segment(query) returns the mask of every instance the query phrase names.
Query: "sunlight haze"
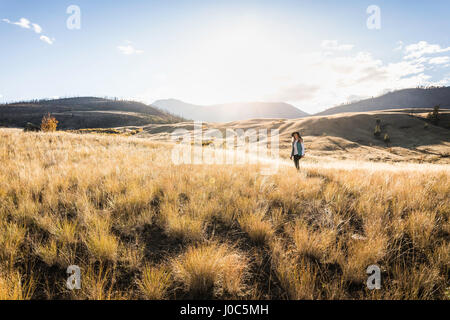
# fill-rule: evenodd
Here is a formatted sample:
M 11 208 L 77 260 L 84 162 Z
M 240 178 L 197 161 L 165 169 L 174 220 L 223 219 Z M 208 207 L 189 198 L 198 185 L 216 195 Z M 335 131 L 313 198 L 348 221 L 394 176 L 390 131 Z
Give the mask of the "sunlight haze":
M 450 6 L 444 1 L 436 1 L 433 7 L 425 11 L 426 2 L 408 5 L 408 10 L 401 4 L 382 0 L 378 4 L 381 14 L 381 29 L 369 30 L 365 23 L 370 15 L 366 11 L 370 3 L 363 1 L 351 1 L 341 5 L 335 2 L 293 1 L 266 2 L 242 1 L 179 1 L 175 7 L 164 1 L 127 1 L 126 5 L 118 5 L 113 8 L 104 6 L 105 1 L 78 1 L 81 14 L 81 29 L 68 31 L 66 9 L 71 3 L 64 1 L 45 1 L 29 4 L 19 1 L 3 1 L 0 5 L 0 35 L 3 41 L 0 64 L 3 75 L 0 79 L 0 103 L 24 99 L 95 95 L 132 99 L 150 103 L 159 99 L 175 98 L 191 103 L 202 105 L 237 102 L 287 102 L 309 113 L 315 113 L 336 105 L 379 95 L 391 90 L 411 87 L 450 84 L 450 64 L 448 34 L 449 21 L 444 17 Z M 420 25 L 410 19 L 421 21 Z

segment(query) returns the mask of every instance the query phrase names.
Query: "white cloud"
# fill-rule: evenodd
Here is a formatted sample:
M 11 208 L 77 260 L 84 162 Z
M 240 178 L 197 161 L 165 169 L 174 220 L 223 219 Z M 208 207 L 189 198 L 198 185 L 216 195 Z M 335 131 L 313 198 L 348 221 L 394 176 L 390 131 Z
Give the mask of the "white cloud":
M 18 22 L 14 22 L 13 24 L 19 26 L 23 28 L 29 29 L 30 27 L 30 22 L 29 20 L 25 18 L 21 18 Z
M 24 18 L 22 18 L 17 22 L 13 22 L 8 19 L 4 18 L 2 21 L 9 24 L 16 25 L 22 28 L 28 29 L 32 29 L 35 33 L 40 34 L 41 34 L 43 29 L 40 25 L 35 23 L 31 23 L 28 19 Z M 52 44 L 54 43 L 55 39 L 44 35 L 41 35 L 39 39 L 51 45 Z
M 447 58 L 441 57 L 435 58 L 421 57 L 414 59 L 401 60 L 388 63 L 376 58 L 368 52 L 347 53 L 343 56 L 328 55 L 323 52 L 314 56 L 299 57 L 296 64 L 288 66 L 293 72 L 282 87 L 274 82 L 275 93 L 266 96 L 268 100 L 276 100 L 290 102 L 304 110 L 311 112 L 316 112 L 322 109 L 338 104 L 357 100 L 357 99 L 380 95 L 389 90 L 394 90 L 413 87 L 420 85 L 442 85 L 442 82 L 431 81 L 431 77 L 427 72 L 430 64 L 445 63 L 450 62 Z
M 348 51 L 353 49 L 354 45 L 350 44 L 338 44 L 340 43 L 336 40 L 323 40 L 321 45 L 322 47 L 323 48 L 327 50 L 338 51 Z
M 139 50 L 135 48 L 130 44 L 126 45 L 128 46 L 119 46 L 117 47 L 119 51 L 123 54 L 127 55 L 140 54 L 144 52 L 143 50 Z
M 5 18 L 1 20 L 6 23 L 16 25 L 23 28 L 30 29 L 30 21 L 28 19 L 24 18 L 19 18 L 21 19 L 17 22 L 13 22 L 8 19 Z
M 395 50 L 393 51 L 398 51 L 402 50 L 404 44 L 403 41 L 399 41 L 397 43 L 397 47 L 393 49 Z
M 430 44 L 425 41 L 420 41 L 417 43 L 406 46 L 405 51 L 406 56 L 404 56 L 404 59 L 410 59 L 419 58 L 425 55 L 429 54 L 433 54 L 446 52 L 450 51 L 450 47 L 444 48 L 437 44 Z
M 53 44 L 55 40 L 54 38 L 50 39 L 48 36 L 42 35 L 41 37 L 40 35 L 40 40 L 41 40 L 51 45 Z
M 41 26 L 40 26 L 37 24 L 33 23 L 32 25 L 35 32 L 39 34 L 43 31 L 42 30 Z
M 28 19 L 24 18 L 22 18 L 17 22 L 12 22 L 8 19 L 4 18 L 6 19 L 2 19 L 2 21 L 7 23 L 10 24 L 16 25 L 22 28 L 28 29 L 32 28 L 36 33 L 41 33 L 42 31 L 42 30 L 41 26 L 35 23 L 31 23 Z
M 445 64 L 449 62 L 450 62 L 450 56 L 441 56 L 443 57 L 439 57 L 431 58 L 429 61 L 430 64 Z

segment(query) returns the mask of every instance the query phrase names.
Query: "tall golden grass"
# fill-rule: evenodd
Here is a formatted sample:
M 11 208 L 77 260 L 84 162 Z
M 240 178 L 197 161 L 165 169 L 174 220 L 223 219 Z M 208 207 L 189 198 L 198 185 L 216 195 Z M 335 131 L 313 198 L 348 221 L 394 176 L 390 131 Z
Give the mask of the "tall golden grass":
M 397 167 L 379 165 L 375 168 L 338 163 L 304 163 L 300 173 L 290 166 L 283 166 L 272 176 L 261 176 L 259 165 L 172 165 L 171 160 L 171 145 L 132 137 L 61 133 L 25 133 L 4 128 L 0 133 L 0 299 L 181 299 L 186 298 L 337 299 L 448 299 L 450 251 L 450 188 L 448 167 L 425 165 Z M 366 268 L 374 263 L 382 269 L 382 289 L 370 291 L 366 286 Z M 82 289 L 70 291 L 66 287 L 68 265 L 78 265 L 81 269 Z

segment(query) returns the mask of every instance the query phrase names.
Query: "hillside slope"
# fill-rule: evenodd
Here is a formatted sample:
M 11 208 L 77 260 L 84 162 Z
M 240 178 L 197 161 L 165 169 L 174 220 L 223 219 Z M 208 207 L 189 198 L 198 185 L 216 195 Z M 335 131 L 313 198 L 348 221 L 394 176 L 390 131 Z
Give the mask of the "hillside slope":
M 130 101 L 113 100 L 93 97 L 79 97 L 72 98 L 49 100 L 41 100 L 29 102 L 0 105 L 0 126 L 13 127 L 23 127 L 28 122 L 39 124 L 43 116 L 49 112 L 59 121 L 58 127 L 62 129 L 105 128 L 123 126 L 140 126 L 152 123 L 174 123 L 182 120 L 180 117 L 174 116 L 155 107 L 138 102 Z
M 257 118 L 281 118 L 294 119 L 308 116 L 308 114 L 287 103 L 279 102 L 270 103 L 262 102 L 234 103 L 203 106 L 186 103 L 182 101 L 174 99 L 157 100 L 152 104 L 173 114 L 176 114 L 189 119 L 195 120 L 215 122 L 225 122 Z
M 290 152 L 291 132 L 300 131 L 305 140 L 308 158 L 313 158 L 320 161 L 326 158 L 396 162 L 401 161 L 419 161 L 445 163 L 450 163 L 450 130 L 429 124 L 427 129 L 425 125 L 426 121 L 419 116 L 411 116 L 407 110 L 388 110 L 363 113 L 346 113 L 328 116 L 313 116 L 301 119 L 256 119 L 226 123 L 207 123 L 203 129 L 219 129 L 225 135 L 225 129 L 269 129 L 278 129 L 280 134 L 280 157 L 288 157 Z M 141 136 L 156 140 L 169 140 L 171 132 L 178 128 L 193 130 L 193 124 L 185 122 L 174 125 L 152 125 L 144 127 L 144 131 Z M 378 138 L 373 135 L 377 118 L 381 120 L 382 135 Z M 442 111 L 441 118 L 447 122 L 450 118 L 450 111 Z M 391 141 L 387 145 L 382 139 L 387 132 Z
M 450 87 L 443 87 L 441 88 L 434 88 L 426 89 L 416 88 L 399 90 L 382 95 L 383 96 L 363 100 L 353 103 L 337 106 L 316 114 L 317 115 L 328 115 L 346 112 L 360 112 L 381 110 L 396 109 L 432 108 L 436 105 L 441 105 L 441 108 L 450 108 Z

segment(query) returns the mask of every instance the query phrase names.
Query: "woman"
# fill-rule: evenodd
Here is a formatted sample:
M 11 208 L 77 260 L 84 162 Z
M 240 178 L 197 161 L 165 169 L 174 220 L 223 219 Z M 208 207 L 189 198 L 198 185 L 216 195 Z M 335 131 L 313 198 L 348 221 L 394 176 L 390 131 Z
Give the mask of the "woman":
M 304 150 L 305 150 L 302 137 L 301 137 L 299 132 L 295 132 L 293 133 L 292 134 L 292 149 L 290 159 L 294 159 L 294 163 L 297 170 L 299 170 L 299 161 L 304 155 Z

